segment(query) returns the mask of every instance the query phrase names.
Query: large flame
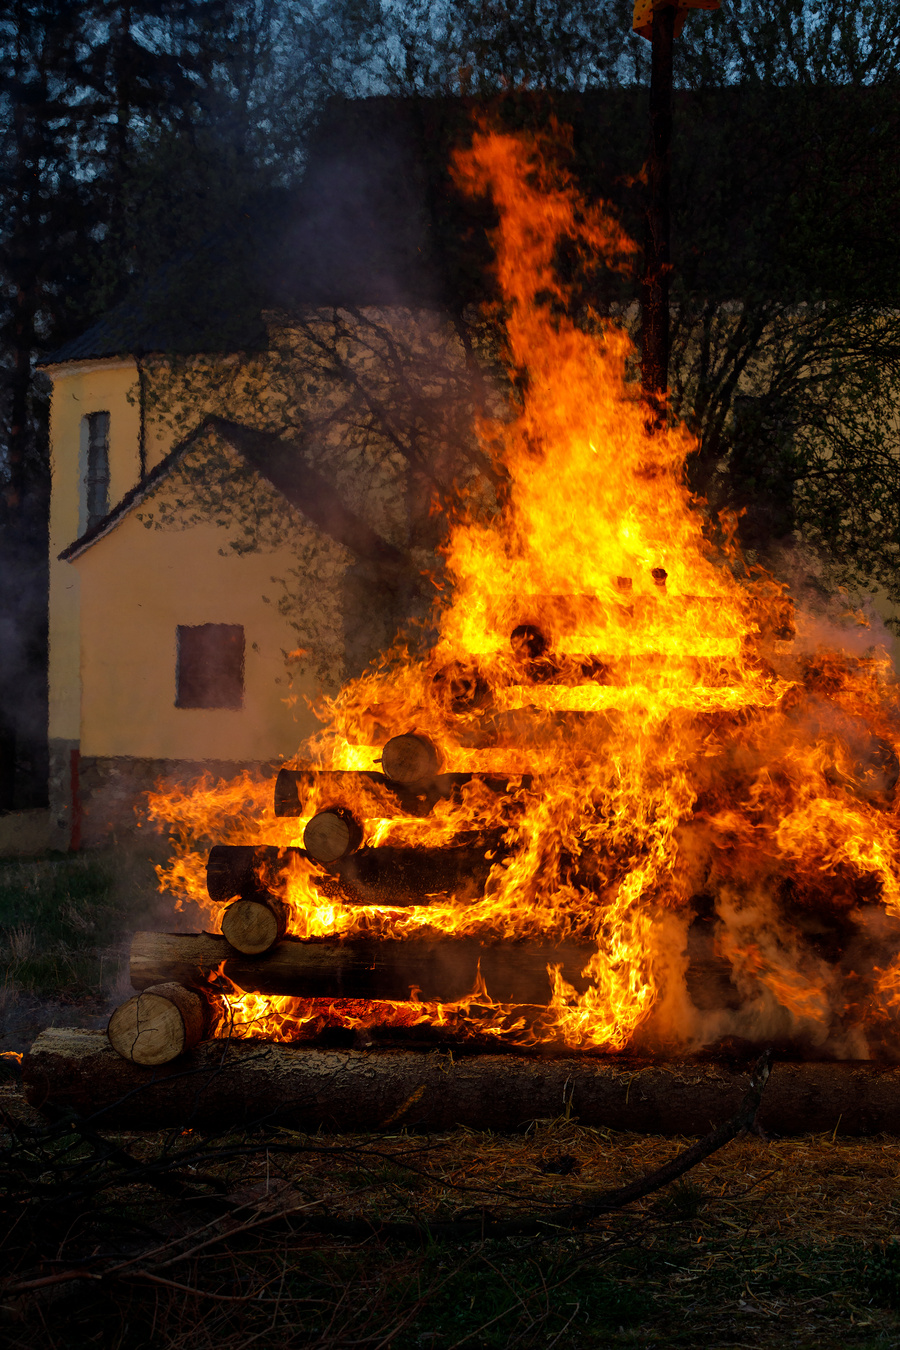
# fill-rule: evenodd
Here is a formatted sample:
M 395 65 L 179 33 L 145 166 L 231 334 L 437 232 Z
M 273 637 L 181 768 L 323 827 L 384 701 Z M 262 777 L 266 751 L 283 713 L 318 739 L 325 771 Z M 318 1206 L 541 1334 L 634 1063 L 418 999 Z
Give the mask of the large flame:
M 585 207 L 564 173 L 546 163 L 538 138 L 480 131 L 456 160 L 457 181 L 472 194 L 491 193 L 500 218 L 494 241 L 515 401 L 508 417 L 476 428 L 504 486 L 499 508 L 472 499 L 450 534 L 438 640 L 423 658 L 395 651 L 331 702 L 315 750 L 317 768 L 376 769 L 386 733 L 415 732 L 431 738 L 447 771 L 489 770 L 520 777 L 512 795 L 497 796 L 476 780 L 421 819 L 399 815 L 375 784 L 346 788 L 341 802 L 364 821 L 369 844 L 447 845 L 461 833 L 494 831 L 502 843 L 481 898 L 454 897 L 408 909 L 345 905 L 330 894 L 312 863 L 297 862 L 285 888 L 296 935 L 576 938 L 588 944 L 580 993 L 554 969 L 552 1004 L 539 1015 L 496 1006 L 483 986 L 461 1005 L 335 1005 L 327 1013 L 354 1027 L 381 1018 L 408 1022 L 471 1019 L 501 1039 L 617 1050 L 638 1043 L 704 1044 L 727 1037 L 782 1038 L 837 1054 L 893 1053 L 900 990 L 897 813 L 893 803 L 897 735 L 893 678 L 883 651 L 853 657 L 801 640 L 785 588 L 743 562 L 732 540 L 713 548 L 704 509 L 685 486 L 685 462 L 696 446 L 686 428 L 652 420 L 633 380 L 634 348 L 622 326 L 595 318 L 590 331 L 572 321 L 553 264 L 562 240 L 618 266 L 633 247 L 605 210 Z M 205 904 L 205 849 L 212 841 L 299 844 L 310 815 L 336 798 L 318 800 L 314 777 L 302 819 L 277 820 L 271 813 L 271 782 L 244 777 L 234 783 L 154 796 L 151 809 L 172 826 L 180 845 L 162 881 Z M 293 1037 L 322 1022 L 322 1006 L 231 991 L 225 996 L 230 1034 Z

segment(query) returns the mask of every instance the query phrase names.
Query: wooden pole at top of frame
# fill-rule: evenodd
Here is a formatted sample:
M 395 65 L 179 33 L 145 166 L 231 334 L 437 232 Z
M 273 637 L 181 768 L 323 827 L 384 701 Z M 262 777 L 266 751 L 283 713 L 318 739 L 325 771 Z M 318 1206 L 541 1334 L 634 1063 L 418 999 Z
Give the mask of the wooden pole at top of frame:
M 670 255 L 670 224 L 671 146 L 673 122 L 673 63 L 674 41 L 682 29 L 688 8 L 718 9 L 720 0 L 681 0 L 677 5 L 664 0 L 637 0 L 634 6 L 633 29 L 651 41 L 650 148 L 647 164 L 647 223 L 645 245 L 645 268 L 641 286 L 641 375 L 643 396 L 661 422 L 664 418 L 668 391 Z

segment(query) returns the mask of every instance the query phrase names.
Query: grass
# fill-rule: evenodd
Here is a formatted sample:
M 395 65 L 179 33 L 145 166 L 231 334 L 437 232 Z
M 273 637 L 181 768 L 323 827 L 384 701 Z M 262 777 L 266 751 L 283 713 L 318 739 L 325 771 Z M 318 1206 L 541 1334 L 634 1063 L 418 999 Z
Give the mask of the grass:
M 90 995 L 103 986 L 103 954 L 118 941 L 122 924 L 112 871 L 105 861 L 90 856 L 50 856 L 39 861 L 10 861 L 0 863 L 0 945 L 9 979 L 26 992 L 48 995 Z
M 44 1028 L 50 1025 L 101 1025 L 115 1006 L 130 994 L 128 952 L 132 933 L 139 928 L 174 928 L 173 898 L 159 892 L 151 857 L 119 849 L 79 854 L 50 854 L 34 859 L 0 859 L 0 1051 L 25 1051 Z
M 6 991 L 22 992 L 40 998 L 67 1002 L 103 998 L 103 992 L 118 983 L 127 966 L 126 950 L 132 933 L 137 927 L 173 926 L 174 906 L 171 897 L 160 894 L 151 857 L 122 850 L 107 850 L 81 854 L 51 854 L 35 859 L 0 859 L 0 961 L 4 966 Z

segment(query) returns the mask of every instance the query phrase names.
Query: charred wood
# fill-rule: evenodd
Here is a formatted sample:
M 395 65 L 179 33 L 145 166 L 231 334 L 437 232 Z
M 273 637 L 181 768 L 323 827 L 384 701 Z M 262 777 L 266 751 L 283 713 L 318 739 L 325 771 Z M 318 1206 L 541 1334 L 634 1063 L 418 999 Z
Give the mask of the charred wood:
M 459 899 L 473 900 L 481 896 L 492 866 L 504 853 L 502 831 L 483 832 L 480 842 L 445 848 L 435 846 L 415 848 L 385 845 L 375 848 L 364 848 L 330 865 L 320 888 L 354 904 L 410 906 L 428 903 L 431 897 L 443 898 L 452 895 Z M 471 836 L 457 836 L 461 841 Z
M 300 997 L 407 1000 L 415 987 L 424 1001 L 454 1002 L 473 991 L 480 970 L 490 997 L 499 1002 L 547 1005 L 552 991 L 547 965 L 562 965 L 564 977 L 581 989 L 586 987 L 580 976 L 594 949 L 576 943 L 504 942 L 492 943 L 436 937 L 430 941 L 418 939 L 284 939 L 259 956 L 249 957 L 235 951 L 221 935 L 140 932 L 134 935 L 131 951 L 131 983 L 139 991 L 166 980 L 203 988 L 219 971 L 243 991 Z
M 293 857 L 306 857 L 302 849 L 254 845 L 216 845 L 210 851 L 207 864 L 207 891 L 212 900 L 222 902 L 236 898 L 264 900 L 271 892 L 281 889 L 285 873 L 289 870 Z
M 476 778 L 499 796 L 513 793 L 521 786 L 530 787 L 530 776 L 477 773 L 440 773 L 425 782 L 406 784 L 392 780 L 384 773 L 373 771 L 326 771 L 282 769 L 277 776 L 274 797 L 274 814 L 282 818 L 306 815 L 313 788 L 317 789 L 319 802 L 324 806 L 334 803 L 348 808 L 369 818 L 388 818 L 399 815 L 427 816 L 437 802 L 443 799 L 458 800 L 461 789 Z
M 481 894 L 493 863 L 503 855 L 502 831 L 484 831 L 477 839 L 469 835 L 456 836 L 457 846 L 444 848 L 435 846 L 413 847 L 387 846 L 361 849 L 331 863 L 317 864 L 317 884 L 323 892 L 353 904 L 375 904 L 405 907 L 429 903 L 433 896 L 471 899 Z M 211 850 L 207 870 L 208 892 L 214 901 L 238 898 L 271 904 L 293 857 L 309 859 L 306 849 L 217 845 Z

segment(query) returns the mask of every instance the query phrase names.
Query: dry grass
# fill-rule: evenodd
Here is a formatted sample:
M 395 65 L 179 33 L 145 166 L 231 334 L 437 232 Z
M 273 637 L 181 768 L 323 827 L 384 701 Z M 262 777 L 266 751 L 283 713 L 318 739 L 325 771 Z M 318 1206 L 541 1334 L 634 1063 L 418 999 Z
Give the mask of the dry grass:
M 437 1136 L 306 1136 L 279 1129 L 263 1136 L 121 1133 L 104 1140 L 146 1163 L 161 1159 L 195 1194 L 164 1195 L 144 1177 L 128 1183 L 72 1132 L 57 1131 L 48 1168 L 106 1167 L 107 1190 L 47 1211 L 36 1228 L 34 1200 L 4 1246 L 17 1268 L 3 1303 L 7 1344 L 11 1347 L 155 1347 L 159 1350 L 243 1350 L 244 1346 L 449 1350 L 453 1347 L 648 1346 L 725 1347 L 888 1347 L 900 1344 L 900 1267 L 890 1240 L 900 1233 L 900 1140 L 739 1138 L 675 1185 L 582 1231 L 464 1243 L 428 1242 L 427 1222 L 480 1212 L 523 1214 L 621 1184 L 667 1160 L 685 1141 L 604 1132 L 561 1120 L 536 1124 L 527 1135 L 501 1136 L 460 1131 Z M 425 1228 L 425 1240 L 401 1243 L 384 1225 L 413 1217 Z M 98 1278 L 45 1283 L 73 1267 Z

